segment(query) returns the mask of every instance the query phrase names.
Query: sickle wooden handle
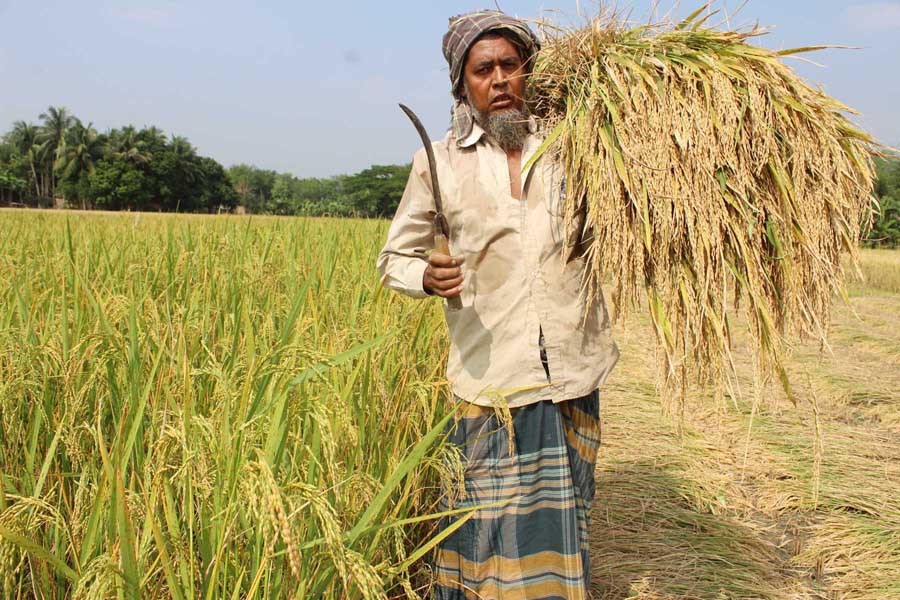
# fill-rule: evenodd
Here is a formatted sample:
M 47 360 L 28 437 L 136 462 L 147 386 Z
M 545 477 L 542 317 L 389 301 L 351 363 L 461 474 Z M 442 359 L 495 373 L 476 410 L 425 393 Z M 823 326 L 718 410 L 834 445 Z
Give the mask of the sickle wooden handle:
M 436 233 L 434 237 L 435 251 L 448 256 L 451 256 L 447 237 L 441 233 Z M 452 310 L 459 310 L 463 307 L 459 295 L 451 298 L 447 298 L 449 308 Z

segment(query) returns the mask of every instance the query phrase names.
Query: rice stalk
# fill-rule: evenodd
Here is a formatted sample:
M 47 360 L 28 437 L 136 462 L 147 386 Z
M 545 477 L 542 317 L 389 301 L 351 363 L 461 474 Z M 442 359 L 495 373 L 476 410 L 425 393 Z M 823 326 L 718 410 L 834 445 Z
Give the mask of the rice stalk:
M 1 253 L 0 334 L 0 597 L 109 597 L 184 598 L 387 597 L 421 585 L 428 575 L 423 561 L 409 562 L 427 543 L 429 519 L 410 520 L 435 511 L 445 386 L 440 379 L 445 342 L 438 309 L 382 293 L 372 264 L 388 224 L 376 221 L 140 216 L 4 211 L 0 224 Z
M 743 31 L 717 30 L 706 25 L 710 4 L 679 23 L 632 27 L 616 15 L 605 12 L 578 30 L 543 27 L 545 42 L 536 59 L 531 78 L 533 108 L 551 142 L 542 150 L 556 156 L 565 171 L 566 220 L 588 242 L 583 258 L 589 268 L 583 288 L 588 300 L 597 300 L 599 281 L 610 281 L 613 316 L 618 319 L 644 303 L 662 350 L 661 383 L 667 397 L 678 398 L 686 380 L 723 382 L 732 371 L 730 306 L 743 307 L 759 370 L 765 379 L 777 378 L 792 397 L 783 362 L 794 336 L 826 340 L 833 295 L 844 295 L 842 256 L 847 254 L 851 271 L 859 272 L 857 244 L 870 223 L 875 204 L 873 154 L 880 146 L 847 118 L 849 108 L 803 81 L 782 59 L 817 48 L 770 51 L 750 43 L 766 31 L 758 27 Z

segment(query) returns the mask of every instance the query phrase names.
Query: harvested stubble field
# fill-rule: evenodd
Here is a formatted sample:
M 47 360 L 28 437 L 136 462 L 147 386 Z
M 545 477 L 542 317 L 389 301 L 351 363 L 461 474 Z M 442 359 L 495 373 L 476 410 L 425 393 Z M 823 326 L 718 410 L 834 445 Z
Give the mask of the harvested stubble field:
M 442 366 L 446 345 L 439 307 L 381 291 L 373 265 L 387 222 L 272 218 L 129 215 L 2 211 L 0 215 L 0 579 L 1 597 L 283 598 L 402 597 L 423 584 L 418 548 L 426 549 L 431 521 L 406 522 L 432 510 L 441 463 L 439 450 L 427 443 L 444 415 Z M 870 283 L 851 285 L 849 306 L 837 299 L 830 351 L 798 344 L 788 365 L 800 402 L 790 406 L 777 384 L 756 395 L 745 340 L 735 340 L 742 395 L 736 399 L 698 390 L 682 415 L 665 415 L 656 396 L 652 328 L 643 318 L 616 325 L 623 359 L 602 394 L 604 431 L 593 520 L 594 591 L 597 598 L 900 598 L 900 327 L 900 253 L 865 251 L 862 265 Z M 404 586 L 407 565 L 412 565 L 412 582 Z

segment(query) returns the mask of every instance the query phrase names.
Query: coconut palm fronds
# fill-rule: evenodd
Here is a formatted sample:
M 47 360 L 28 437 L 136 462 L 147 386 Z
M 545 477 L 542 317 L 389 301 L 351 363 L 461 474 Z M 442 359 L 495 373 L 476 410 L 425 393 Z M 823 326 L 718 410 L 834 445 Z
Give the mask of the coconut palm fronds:
M 782 363 L 787 335 L 806 334 L 825 339 L 832 296 L 843 291 L 842 254 L 849 254 L 855 266 L 858 241 L 870 222 L 874 206 L 872 154 L 879 146 L 845 116 L 850 109 L 804 81 L 782 62 L 785 56 L 816 49 L 806 48 L 776 52 L 749 43 L 765 30 L 731 31 L 708 28 L 703 9 L 675 26 L 629 28 L 621 20 L 605 16 L 578 30 L 551 30 L 535 63 L 532 78 L 534 108 L 548 134 L 548 151 L 555 153 L 566 170 L 570 220 L 586 202 L 586 224 L 594 236 L 586 256 L 593 281 L 611 281 L 613 315 L 627 313 L 645 299 L 664 353 L 664 366 L 670 383 L 691 375 L 704 379 L 721 374 L 730 361 L 731 327 L 727 307 L 742 302 L 762 373 L 777 375 L 790 393 Z

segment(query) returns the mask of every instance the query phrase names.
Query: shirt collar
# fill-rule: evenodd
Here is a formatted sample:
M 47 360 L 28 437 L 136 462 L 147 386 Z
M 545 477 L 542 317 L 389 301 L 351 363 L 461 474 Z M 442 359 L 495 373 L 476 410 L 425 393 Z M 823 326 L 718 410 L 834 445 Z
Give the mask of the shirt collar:
M 476 144 L 486 133 L 481 126 L 473 121 L 470 127 L 470 130 L 468 134 L 461 138 L 457 138 L 457 146 L 461 148 L 467 148 Z

